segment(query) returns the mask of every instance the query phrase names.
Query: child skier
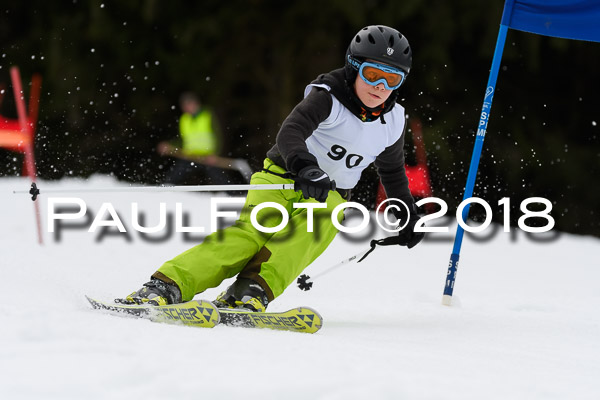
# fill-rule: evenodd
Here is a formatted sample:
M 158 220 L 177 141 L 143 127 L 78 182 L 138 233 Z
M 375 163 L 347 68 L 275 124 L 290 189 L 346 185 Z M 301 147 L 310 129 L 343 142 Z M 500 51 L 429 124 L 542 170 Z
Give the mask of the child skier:
M 240 218 L 231 226 L 206 237 L 203 242 L 162 265 L 142 288 L 117 302 L 135 304 L 165 305 L 191 300 L 195 295 L 220 284 L 223 280 L 237 276 L 235 282 L 213 302 L 219 307 L 240 307 L 255 311 L 262 311 L 291 284 L 302 271 L 325 251 L 338 232 L 331 220 L 332 209 L 347 200 L 365 168 L 374 162 L 388 197 L 402 200 L 410 210 L 397 213 L 401 224 L 408 222 L 405 228 L 399 231 L 399 244 L 411 248 L 421 241 L 423 233 L 413 232 L 417 217 L 414 201 L 409 191 L 404 165 L 403 136 L 406 125 L 404 108 L 396 103 L 399 89 L 411 69 L 412 53 L 407 39 L 395 29 L 380 25 L 366 27 L 357 33 L 347 49 L 344 67 L 321 75 L 305 89 L 305 97 L 285 119 L 277 136 L 276 143 L 267 153 L 263 170 L 252 175 L 251 184 L 279 184 L 296 182 L 297 191 L 289 190 L 249 191 Z M 288 211 L 289 221 L 285 228 L 275 233 L 262 233 L 251 224 L 250 209 L 263 202 L 276 202 Z M 275 227 L 283 220 L 280 214 L 261 222 L 262 226 Z M 312 218 L 307 218 L 308 210 L 297 205 L 316 202 L 324 203 L 312 210 Z M 341 222 L 343 213 L 335 217 Z M 312 231 L 308 227 L 309 222 L 314 224 Z

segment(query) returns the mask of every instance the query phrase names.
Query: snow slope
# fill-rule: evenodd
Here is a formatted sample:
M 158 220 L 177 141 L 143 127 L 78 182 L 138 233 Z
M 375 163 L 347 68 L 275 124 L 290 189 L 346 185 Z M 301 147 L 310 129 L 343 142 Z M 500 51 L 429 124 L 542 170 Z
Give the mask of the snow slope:
M 599 239 L 564 234 L 554 241 L 540 243 L 518 233 L 515 240 L 500 232 L 483 244 L 465 239 L 455 291 L 456 304 L 450 308 L 440 304 L 451 244 L 448 240 L 428 241 L 409 251 L 403 248 L 379 248 L 361 264 L 351 263 L 320 277 L 308 293 L 291 286 L 269 309 L 284 310 L 300 304 L 317 308 L 324 317 L 324 328 L 315 335 L 224 327 L 205 329 L 181 327 L 107 315 L 91 310 L 83 294 L 108 299 L 127 294 L 138 288 L 161 263 L 193 245 L 178 234 L 158 243 L 145 242 L 132 230 L 129 241 L 117 236 L 107 236 L 97 243 L 97 235 L 82 230 L 63 230 L 60 242 L 45 232 L 45 246 L 37 245 L 32 202 L 24 195 L 15 195 L 11 191 L 27 189 L 28 181 L 18 178 L 0 180 L 1 263 L 3 300 L 0 304 L 0 399 L 196 399 L 200 398 L 301 399 L 600 399 L 600 294 Z M 179 201 L 192 217 L 190 226 L 208 226 L 209 196 L 197 194 L 73 194 L 64 196 L 83 198 L 91 211 L 97 213 L 102 202 L 111 202 L 129 229 L 132 201 L 148 214 L 147 227 L 158 222 L 158 204 L 163 201 L 171 211 Z M 312 276 L 369 246 L 367 239 L 355 244 L 339 236 L 329 250 L 306 271 Z M 94 177 L 88 181 L 39 182 L 41 189 L 124 185 L 106 177 Z M 198 297 L 212 299 L 227 283 Z M 43 215 L 47 214 L 47 195 L 39 199 Z

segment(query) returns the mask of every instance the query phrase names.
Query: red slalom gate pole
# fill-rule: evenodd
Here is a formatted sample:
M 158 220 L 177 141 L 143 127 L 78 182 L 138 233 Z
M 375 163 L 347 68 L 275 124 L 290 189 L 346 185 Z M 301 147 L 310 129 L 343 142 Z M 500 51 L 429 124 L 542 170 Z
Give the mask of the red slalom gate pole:
M 35 183 L 37 174 L 35 162 L 33 138 L 33 128 L 27 118 L 23 92 L 20 74 L 18 67 L 14 66 L 10 69 L 11 77 L 17 110 L 18 118 L 21 131 L 23 135 L 27 135 L 31 140 L 28 141 L 24 154 L 25 156 L 25 165 L 26 173 Z M 43 240 L 41 224 L 41 216 L 38 202 L 34 203 L 34 208 L 37 232 L 38 242 L 41 246 L 43 244 Z M 35 109 L 37 115 L 37 106 Z

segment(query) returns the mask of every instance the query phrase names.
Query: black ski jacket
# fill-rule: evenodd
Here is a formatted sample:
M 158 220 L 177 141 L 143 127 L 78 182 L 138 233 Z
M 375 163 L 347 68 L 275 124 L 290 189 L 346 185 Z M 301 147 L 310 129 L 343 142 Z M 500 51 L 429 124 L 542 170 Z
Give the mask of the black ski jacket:
M 332 95 L 362 121 L 372 121 L 378 119 L 385 124 L 385 113 L 389 112 L 394 106 L 397 93 L 393 93 L 380 110 L 366 109 L 354 93 L 354 90 L 345 78 L 344 69 L 338 69 L 329 73 L 320 75 L 313 83 L 318 84 L 326 84 L 331 88 L 331 92 L 324 89 L 314 89 L 298 104 L 284 121 L 276 138 L 276 144 L 267 152 L 267 156 L 278 165 L 295 174 L 304 167 L 310 165 L 318 165 L 318 159 L 308 151 L 305 141 L 312 133 L 330 114 L 332 107 Z M 388 198 L 399 198 L 408 204 L 410 208 L 414 210 L 414 201 L 410 193 L 404 163 L 404 133 L 399 140 L 387 148 L 375 159 L 374 164 L 380 177 Z

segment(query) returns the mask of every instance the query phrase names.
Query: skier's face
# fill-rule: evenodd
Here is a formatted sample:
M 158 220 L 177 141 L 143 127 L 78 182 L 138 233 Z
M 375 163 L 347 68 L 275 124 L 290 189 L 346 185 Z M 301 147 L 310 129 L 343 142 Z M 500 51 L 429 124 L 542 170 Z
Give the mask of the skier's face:
M 200 105 L 198 102 L 190 100 L 186 100 L 181 103 L 181 108 L 184 113 L 192 114 L 196 114 L 199 110 L 200 109 Z
M 375 108 L 379 106 L 385 102 L 389 97 L 393 90 L 386 89 L 383 83 L 379 83 L 378 85 L 374 86 L 368 84 L 361 78 L 357 75 L 354 86 L 356 95 L 366 107 L 371 108 Z

